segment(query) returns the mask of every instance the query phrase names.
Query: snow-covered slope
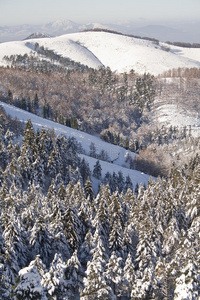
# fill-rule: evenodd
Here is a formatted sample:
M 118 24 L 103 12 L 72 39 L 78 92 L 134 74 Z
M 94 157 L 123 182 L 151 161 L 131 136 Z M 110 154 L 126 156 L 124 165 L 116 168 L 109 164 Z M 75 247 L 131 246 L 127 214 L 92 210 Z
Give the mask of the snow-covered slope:
M 46 48 L 50 49 L 63 56 L 63 57 L 67 57 L 75 61 L 79 62 L 92 68 L 98 68 L 102 66 L 101 62 L 96 58 L 94 54 L 84 47 L 70 39 L 64 36 L 60 36 L 62 37 L 52 38 L 34 39 L 26 41 L 11 42 L 5 43 L 0 44 L 0 66 L 7 66 L 7 62 L 2 58 L 6 55 L 9 56 L 18 54 L 24 55 L 25 53 L 29 54 L 34 51 L 34 45 L 37 41 L 40 46 L 44 46 Z
M 192 135 L 196 137 L 200 136 L 200 119 L 199 112 L 195 113 L 197 114 L 195 115 L 188 111 L 186 111 L 180 107 L 178 107 L 178 104 L 162 104 L 157 108 L 155 109 L 154 114 L 154 120 L 156 124 L 157 122 L 161 125 L 168 126 L 173 126 L 177 127 L 182 128 L 186 127 L 187 129 L 191 128 L 192 132 Z
M 4 43 L 0 44 L 0 65 L 6 65 L 2 58 L 6 55 L 30 53 L 31 49 L 30 44 L 38 42 L 40 46 L 50 49 L 63 56 L 94 68 L 97 68 L 101 66 L 110 67 L 112 71 L 123 72 L 128 72 L 132 69 L 139 73 L 149 72 L 155 75 L 159 74 L 169 69 L 183 67 L 200 67 L 200 49 L 190 49 L 166 45 L 172 50 L 168 51 L 163 50 L 163 45 L 157 45 L 150 41 L 130 37 L 112 33 L 102 32 L 82 32 L 78 33 L 68 34 L 53 38 L 29 40 L 30 45 L 27 45 L 27 41 Z
M 88 162 L 92 171 L 95 163 L 96 163 L 96 159 L 89 157 L 90 146 L 93 142 L 96 149 L 96 153 L 99 154 L 103 150 L 107 153 L 108 157 L 108 161 L 101 161 L 102 173 L 103 177 L 108 171 L 112 174 L 113 172 L 118 173 L 120 170 L 123 174 L 124 178 L 129 175 L 131 179 L 134 186 L 141 183 L 147 184 L 150 176 L 135 170 L 130 170 L 126 161 L 128 154 L 134 160 L 135 154 L 121 147 L 110 144 L 103 141 L 99 138 L 88 134 L 65 126 L 42 118 L 33 114 L 20 109 L 10 105 L 4 103 L 0 101 L 0 106 L 2 106 L 7 113 L 13 118 L 18 118 L 21 122 L 25 122 L 30 119 L 35 129 L 42 129 L 43 126 L 46 129 L 54 129 L 55 133 L 59 135 L 64 135 L 67 137 L 73 137 L 81 144 L 85 154 L 83 155 Z M 99 181 L 98 183 L 93 177 L 93 186 L 96 192 L 97 190 Z

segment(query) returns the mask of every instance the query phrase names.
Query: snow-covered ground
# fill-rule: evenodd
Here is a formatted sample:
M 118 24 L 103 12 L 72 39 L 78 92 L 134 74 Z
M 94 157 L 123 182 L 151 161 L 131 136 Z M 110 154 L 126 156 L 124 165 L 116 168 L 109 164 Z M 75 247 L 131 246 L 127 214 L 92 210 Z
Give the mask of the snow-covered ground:
M 80 33 L 68 34 L 52 38 L 47 38 L 13 42 L 1 43 L 0 46 L 0 65 L 5 66 L 7 65 L 3 58 L 6 55 L 21 54 L 30 53 L 34 49 L 33 45 L 38 41 L 39 45 L 54 51 L 58 54 L 94 68 L 98 68 L 102 66 L 110 67 L 112 71 L 121 72 L 128 72 L 132 69 L 139 73 L 149 72 L 154 75 L 156 75 L 173 68 L 200 67 L 200 49 L 189 49 L 167 45 L 165 46 L 171 49 L 170 51 L 164 51 L 162 46 L 165 44 L 157 45 L 150 41 L 129 37 L 121 35 L 103 32 L 82 32 Z
M 135 154 L 121 147 L 110 144 L 103 141 L 99 138 L 88 134 L 65 126 L 42 118 L 33 114 L 20 109 L 10 105 L 0 102 L 0 106 L 2 106 L 8 115 L 9 115 L 13 118 L 17 117 L 16 118 L 25 123 L 29 119 L 30 119 L 35 129 L 35 130 L 44 128 L 47 129 L 54 129 L 55 133 L 59 135 L 64 135 L 67 137 L 74 137 L 82 146 L 85 152 L 85 154 L 80 156 L 83 157 L 83 156 L 88 163 L 92 171 L 97 160 L 93 158 L 89 157 L 90 147 L 91 143 L 95 144 L 97 155 L 103 150 L 108 154 L 109 160 L 107 161 L 100 161 L 102 169 L 102 177 L 108 172 L 112 173 L 114 172 L 117 174 L 120 170 L 125 178 L 129 175 L 134 187 L 138 182 L 138 184 L 142 183 L 147 185 L 150 176 L 139 171 L 129 169 L 126 161 L 127 155 L 130 155 L 134 160 Z M 93 186 L 96 192 L 97 190 L 99 181 L 98 181 L 93 178 Z
M 191 127 L 193 136 L 200 136 L 200 117 L 198 111 L 195 116 L 189 112 L 184 110 L 177 106 L 177 104 L 161 104 L 154 112 L 154 119 L 162 125 L 162 124 L 166 126 L 177 126 L 180 128 L 186 127 L 188 130 L 190 126 Z

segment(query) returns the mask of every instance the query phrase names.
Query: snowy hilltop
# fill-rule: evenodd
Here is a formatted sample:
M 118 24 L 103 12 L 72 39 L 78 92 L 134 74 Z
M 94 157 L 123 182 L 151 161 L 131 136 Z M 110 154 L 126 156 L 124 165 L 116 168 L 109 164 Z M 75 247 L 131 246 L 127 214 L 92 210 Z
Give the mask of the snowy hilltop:
M 140 74 L 147 72 L 156 75 L 173 68 L 185 68 L 200 67 L 200 48 L 185 48 L 132 37 L 114 33 L 106 32 L 82 32 L 78 33 L 68 34 L 51 38 L 34 39 L 28 41 L 21 41 L 4 43 L 0 44 L 0 65 L 5 66 L 7 65 L 5 60 L 3 59 L 5 55 L 9 56 L 19 54 L 24 55 L 25 53 L 29 54 L 34 51 L 34 45 L 36 42 L 40 45 L 62 56 L 93 68 L 98 68 L 103 66 L 108 67 L 114 72 L 129 72 L 132 68 L 136 72 Z

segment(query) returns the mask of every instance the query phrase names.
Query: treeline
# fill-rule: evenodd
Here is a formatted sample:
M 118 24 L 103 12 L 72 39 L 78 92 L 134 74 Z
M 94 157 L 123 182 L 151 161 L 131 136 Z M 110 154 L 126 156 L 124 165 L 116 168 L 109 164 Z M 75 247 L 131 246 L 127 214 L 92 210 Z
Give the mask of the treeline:
M 139 137 L 133 140 L 128 138 L 120 137 L 120 134 L 116 135 L 118 134 L 112 132 L 108 130 L 104 130 L 101 134 L 101 138 L 107 142 L 112 143 L 110 144 L 118 145 L 133 152 L 139 152 L 139 150 L 143 150 L 147 148 L 150 144 L 158 145 L 158 146 L 172 143 L 173 141 L 180 140 L 180 141 L 184 139 L 188 136 L 192 136 L 192 131 L 191 127 L 187 128 L 185 125 L 182 129 L 177 126 L 171 126 L 167 127 L 163 126 L 159 128 L 155 128 L 153 132 L 152 131 L 146 132 L 143 138 Z
M 1 134 L 0 208 L 0 291 L 2 300 L 21 299 L 78 299 L 83 300 L 98 299 L 121 300 L 148 299 L 163 300 L 167 298 L 177 300 L 183 297 L 189 299 L 199 299 L 200 283 L 199 275 L 200 269 L 199 240 L 200 228 L 199 224 L 200 214 L 199 192 L 200 176 L 200 156 L 196 156 L 180 168 L 173 167 L 167 180 L 160 178 L 156 181 L 150 180 L 146 188 L 140 185 L 135 193 L 130 188 L 125 192 L 117 190 L 111 192 L 109 185 L 101 185 L 99 193 L 95 196 L 91 187 L 91 182 L 77 170 L 77 156 L 74 150 L 75 145 L 72 140 L 67 141 L 64 137 L 56 137 L 53 132 L 42 130 L 36 133 L 32 130 L 31 123 L 27 122 L 24 132 L 23 140 L 21 145 L 14 144 L 12 139 Z M 109 173 L 106 178 L 113 181 L 117 177 L 114 173 L 111 180 Z M 6 159 L 2 159 L 2 153 L 6 154 Z M 95 175 L 99 174 L 97 165 Z M 118 178 L 118 187 L 120 190 L 120 182 Z M 87 179 L 83 185 L 83 177 Z
M 139 39 L 143 39 L 146 40 L 151 41 L 156 44 L 158 45 L 159 44 L 159 40 L 158 40 L 154 38 L 147 37 L 143 37 L 136 35 L 131 34 L 127 34 L 112 30 L 108 29 L 100 28 L 95 28 L 93 29 L 85 29 L 81 32 L 104 32 L 120 35 L 124 36 L 131 37 Z
M 170 69 L 167 71 L 163 73 L 158 77 L 163 78 L 164 76 L 164 78 L 168 77 L 171 78 L 176 77 L 185 79 L 189 81 L 189 80 L 196 79 L 200 77 L 200 69 L 198 68 L 180 68 L 176 69 Z
M 170 45 L 179 46 L 177 47 L 192 48 L 200 48 L 200 43 L 193 43 L 179 42 L 173 42 L 167 41 L 166 43 Z

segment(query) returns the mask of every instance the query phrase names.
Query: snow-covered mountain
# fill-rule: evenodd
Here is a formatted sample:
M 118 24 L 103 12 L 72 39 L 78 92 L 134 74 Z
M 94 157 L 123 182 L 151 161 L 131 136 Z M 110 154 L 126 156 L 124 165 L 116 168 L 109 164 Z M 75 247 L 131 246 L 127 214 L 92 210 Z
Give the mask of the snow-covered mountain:
M 105 32 L 79 32 L 81 33 L 68 34 L 52 38 L 35 39 L 27 41 L 22 41 L 3 43 L 0 44 L 0 65 L 5 66 L 8 64 L 2 59 L 5 55 L 10 56 L 10 55 L 30 53 L 34 48 L 36 41 L 39 45 L 54 51 L 58 54 L 94 68 L 105 66 L 106 67 L 110 67 L 112 71 L 121 72 L 128 72 L 132 69 L 141 74 L 148 72 L 154 75 L 156 75 L 173 68 L 185 68 L 200 67 L 200 48 L 185 48 L 177 47 L 161 43 L 158 44 L 154 42 L 118 34 Z
M 127 34 L 138 35 L 144 37 L 148 37 L 155 38 L 159 40 L 164 42 L 168 41 L 175 42 L 180 42 L 199 43 L 200 29 L 199 22 L 192 22 L 188 23 L 180 22 L 182 23 L 159 24 L 151 24 L 144 22 L 140 24 L 136 22 L 114 23 L 104 24 L 96 22 L 94 23 L 87 23 L 85 24 L 77 23 L 67 19 L 63 19 L 50 22 L 46 24 L 38 25 L 33 25 L 27 24 L 16 26 L 8 26 L 0 27 L 0 42 L 23 40 L 34 32 L 42 32 L 51 36 L 57 36 L 69 33 L 74 33 L 79 32 L 86 29 L 101 28 L 113 30 Z
M 43 38 L 50 38 L 51 36 L 50 35 L 39 32 L 36 32 L 30 35 L 26 38 L 24 40 L 35 39 L 38 38 L 36 39 L 40 38 L 38 39 Z
M 28 24 L 16 26 L 8 26 L 0 27 L 0 42 L 15 41 L 23 40 L 28 36 L 29 36 L 34 32 L 43 32 L 41 33 L 46 34 L 49 36 L 59 36 L 65 34 L 71 33 L 75 33 L 88 29 L 100 28 L 109 29 L 113 28 L 114 27 L 108 25 L 104 25 L 100 23 L 93 23 L 79 24 L 67 19 L 60 19 L 62 20 L 57 20 L 50 22 L 46 24 L 38 25 L 30 25 Z

